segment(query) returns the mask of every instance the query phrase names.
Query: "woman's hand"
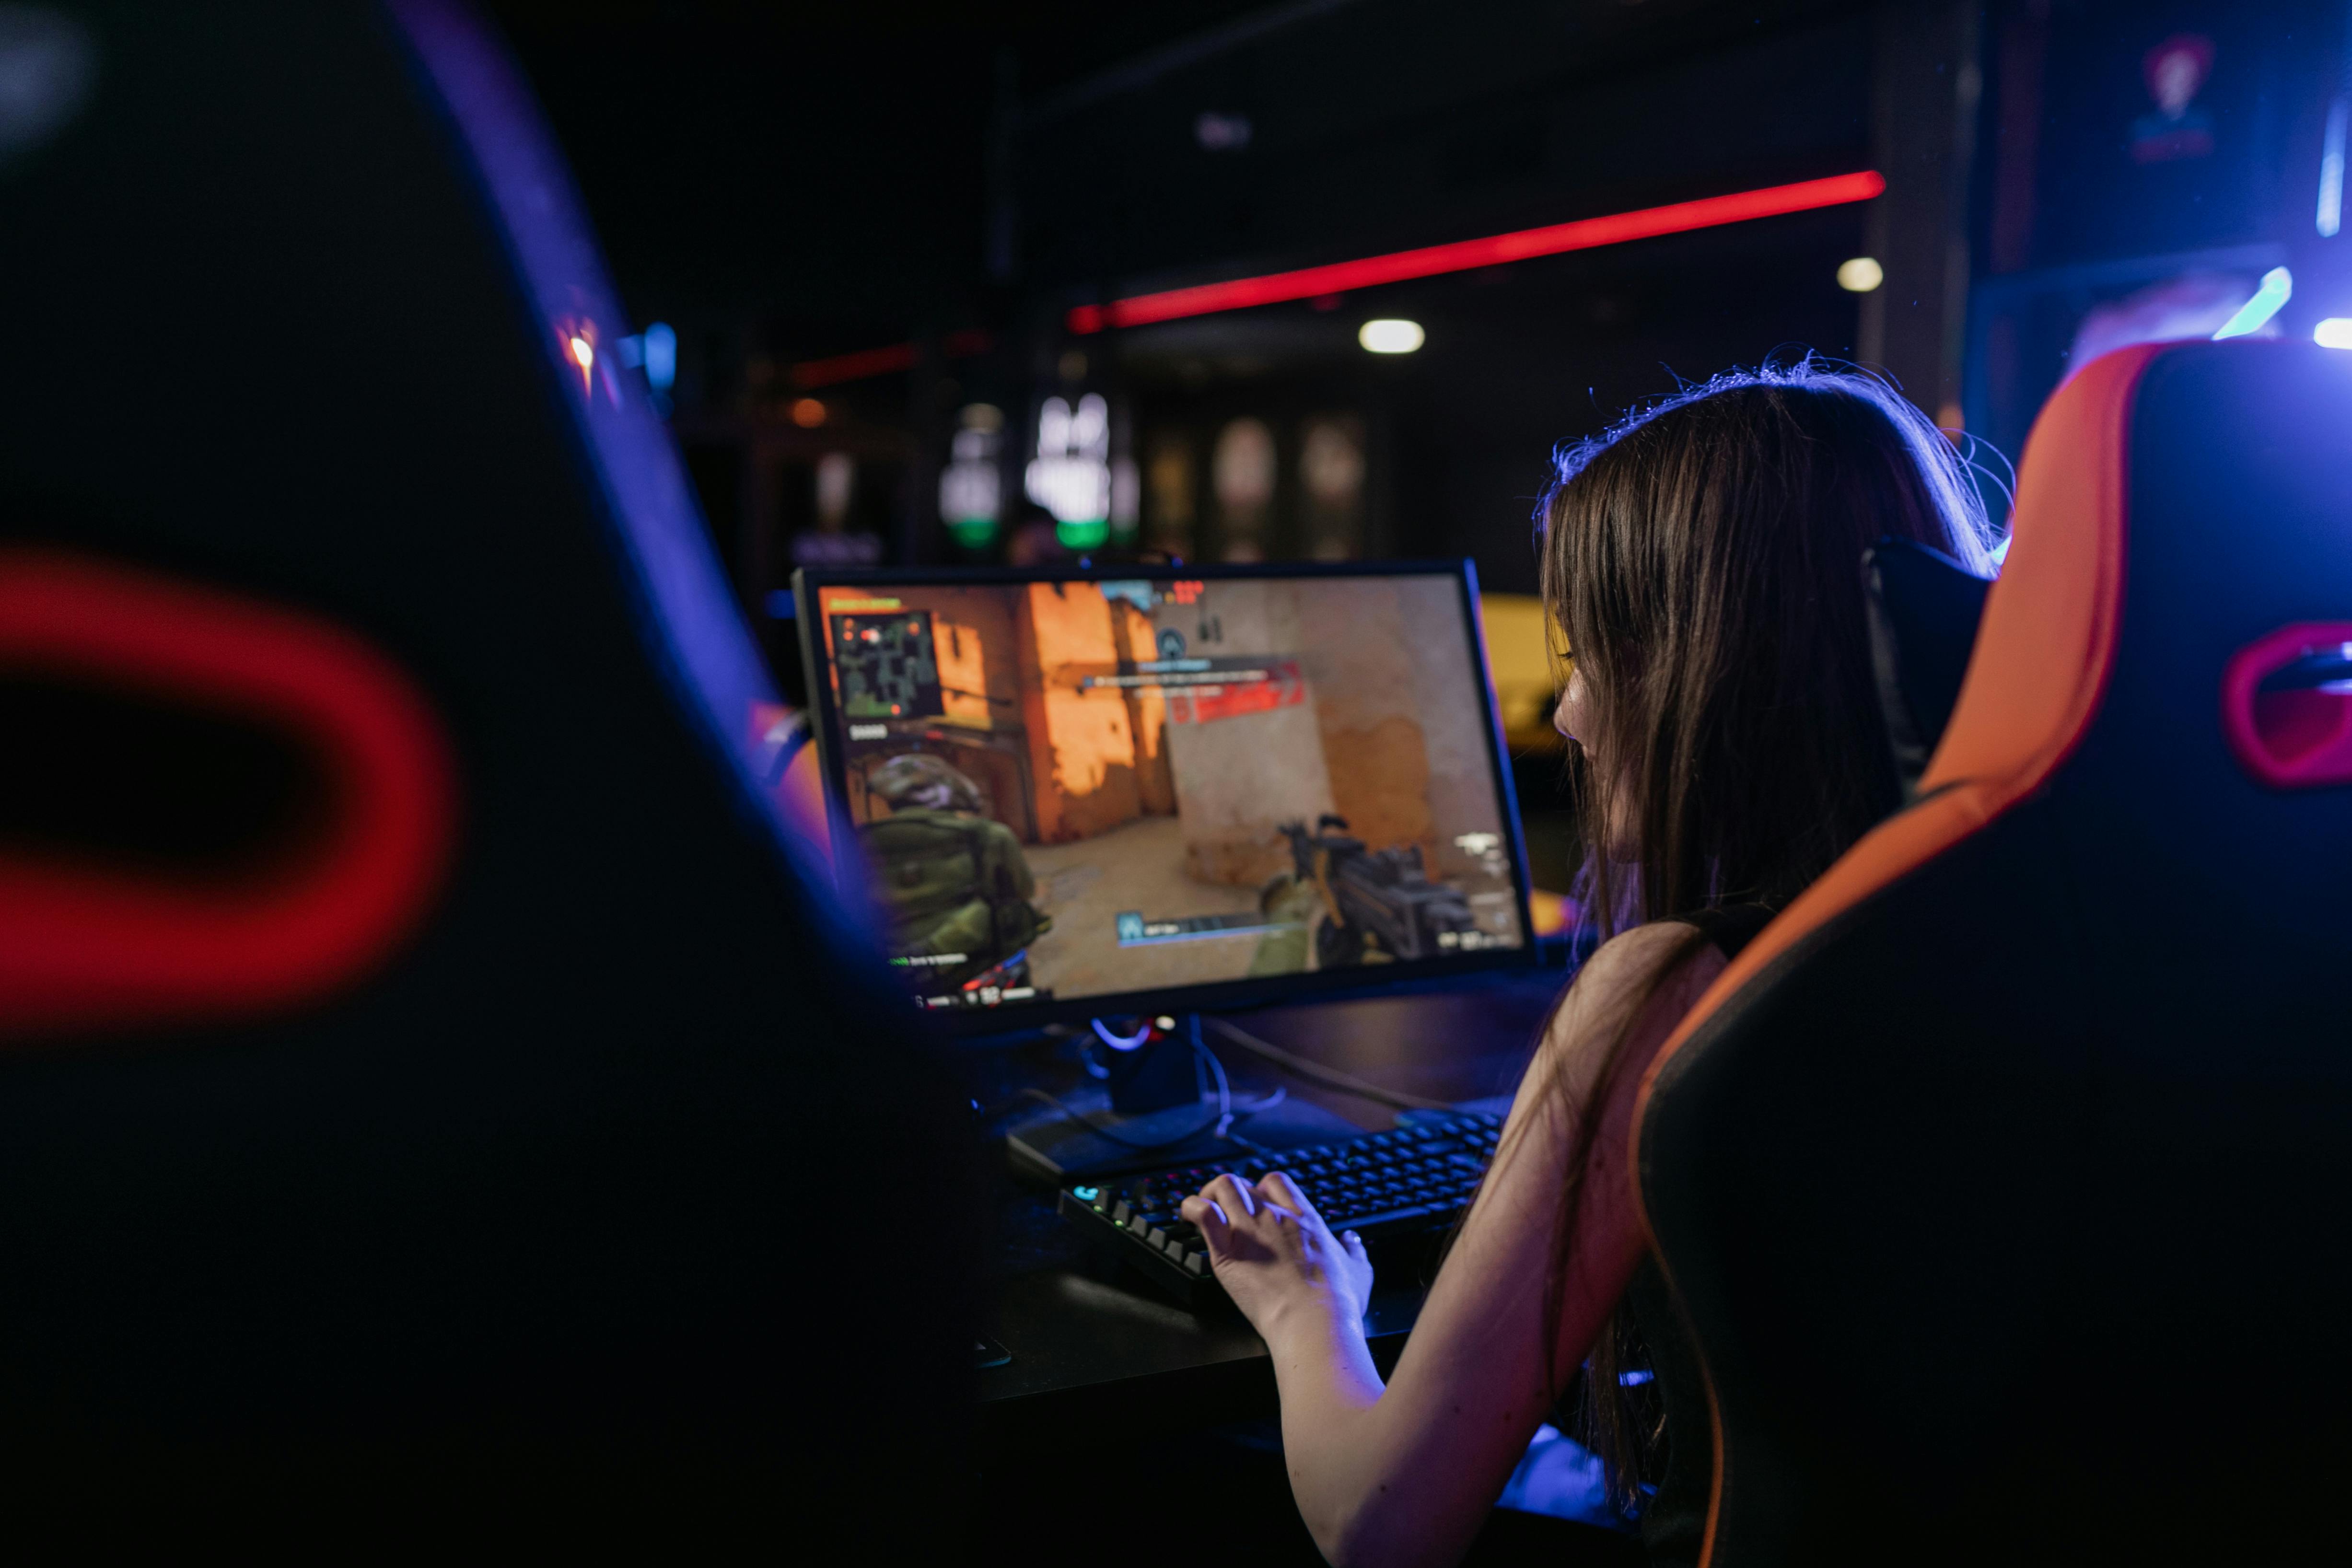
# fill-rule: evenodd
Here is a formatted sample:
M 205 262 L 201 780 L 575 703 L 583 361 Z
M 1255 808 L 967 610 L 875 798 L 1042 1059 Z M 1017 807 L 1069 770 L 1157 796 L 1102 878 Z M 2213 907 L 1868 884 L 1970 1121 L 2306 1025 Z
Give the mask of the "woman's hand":
M 1361 1239 L 1352 1230 L 1336 1238 L 1299 1188 L 1285 1173 L 1272 1172 L 1255 1186 L 1239 1176 L 1222 1175 L 1181 1206 L 1181 1218 L 1198 1228 L 1206 1240 L 1215 1278 L 1259 1333 L 1271 1343 L 1290 1323 L 1310 1315 L 1360 1331 L 1374 1275 Z

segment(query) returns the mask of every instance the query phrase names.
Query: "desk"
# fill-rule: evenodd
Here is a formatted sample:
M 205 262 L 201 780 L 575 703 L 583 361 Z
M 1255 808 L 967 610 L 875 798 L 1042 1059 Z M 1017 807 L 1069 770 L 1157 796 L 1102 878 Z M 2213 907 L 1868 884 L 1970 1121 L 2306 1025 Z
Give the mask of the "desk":
M 990 1332 L 1013 1359 L 978 1375 L 984 1435 L 990 1443 L 1066 1440 L 1116 1441 L 1121 1434 L 1261 1417 L 1276 1409 L 1275 1385 L 1264 1343 L 1236 1313 L 1197 1316 L 1095 1258 L 1054 1210 L 1054 1193 L 1008 1177 L 1000 1203 Z M 1456 989 L 1307 1005 L 1235 1017 L 1234 1022 L 1284 1049 L 1391 1090 L 1454 1103 L 1511 1093 L 1566 974 L 1558 968 L 1480 976 Z M 1219 1051 L 1234 1074 L 1255 1088 L 1282 1083 L 1291 1096 L 1370 1131 L 1391 1124 L 1390 1107 L 1289 1078 L 1234 1049 Z M 1387 1371 L 1418 1313 L 1424 1284 L 1413 1270 L 1388 1270 L 1378 1281 L 1368 1327 L 1376 1361 Z M 1006 1050 L 981 1068 L 984 1089 L 1003 1093 L 1053 1064 L 1040 1052 Z

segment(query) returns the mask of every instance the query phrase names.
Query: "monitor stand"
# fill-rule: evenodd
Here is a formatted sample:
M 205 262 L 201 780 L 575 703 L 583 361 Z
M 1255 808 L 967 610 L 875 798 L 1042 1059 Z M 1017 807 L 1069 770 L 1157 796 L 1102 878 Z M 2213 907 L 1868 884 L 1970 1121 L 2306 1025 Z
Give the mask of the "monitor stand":
M 1247 1144 L 1217 1134 L 1218 1103 L 1215 1086 L 1199 1049 L 1199 1016 L 1184 1015 L 1162 1028 L 1155 1021 L 1134 1048 L 1109 1051 L 1108 1081 L 1060 1096 L 1096 1126 L 1048 1107 L 1007 1132 L 1007 1154 L 1016 1169 L 1055 1184 L 1082 1176 L 1242 1158 L 1255 1145 L 1294 1146 L 1352 1135 L 1361 1129 L 1315 1105 L 1292 1099 L 1234 1127 L 1246 1130 Z

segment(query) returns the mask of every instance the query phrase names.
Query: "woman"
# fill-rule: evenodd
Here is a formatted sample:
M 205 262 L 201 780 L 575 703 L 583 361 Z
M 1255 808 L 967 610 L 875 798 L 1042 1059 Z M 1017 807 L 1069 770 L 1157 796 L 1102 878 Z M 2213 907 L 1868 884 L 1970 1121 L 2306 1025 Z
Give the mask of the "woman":
M 1586 1364 L 1588 1425 L 1621 1490 L 1657 1478 L 1642 1512 L 1654 1562 L 1696 1561 L 1712 1465 L 1704 1383 L 1640 1228 L 1628 1168 L 1634 1096 L 1654 1054 L 1743 941 L 1900 801 L 1871 674 L 1861 563 L 1864 549 L 1887 535 L 1927 543 L 1990 576 L 1986 523 L 1969 477 L 1941 434 L 1881 381 L 1808 362 L 1727 375 L 1652 407 L 1562 456 L 1541 510 L 1543 595 L 1570 656 L 1555 724 L 1572 742 L 1587 858 L 1580 891 L 1604 941 L 1550 1019 L 1489 1171 L 1388 1385 L 1374 1373 L 1360 1325 L 1372 1273 L 1359 1238 L 1333 1237 L 1287 1177 L 1219 1178 L 1182 1207 L 1207 1238 L 1217 1278 L 1269 1344 L 1278 1376 L 1286 1463 L 1300 1511 L 1326 1556 L 1337 1564 L 1449 1563 L 1465 1549 L 1535 1432 Z M 1655 1379 L 1626 1378 L 1657 1403 L 1630 1408 L 1617 1373 L 1645 1360 Z

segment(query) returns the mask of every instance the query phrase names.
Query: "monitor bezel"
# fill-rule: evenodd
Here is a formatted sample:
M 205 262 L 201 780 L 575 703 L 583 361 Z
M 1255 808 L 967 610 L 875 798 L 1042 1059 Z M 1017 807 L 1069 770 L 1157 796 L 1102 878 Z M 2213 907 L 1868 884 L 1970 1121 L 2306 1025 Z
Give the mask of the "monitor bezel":
M 1235 580 L 1440 575 L 1454 580 L 1488 716 L 1485 731 L 1491 774 L 1497 783 L 1522 942 L 1517 947 L 1371 966 L 1377 976 L 1359 970 L 1318 971 L 996 1006 L 918 1009 L 925 1017 L 959 1036 L 995 1036 L 1096 1018 L 1134 1017 L 1150 1013 L 1232 1011 L 1382 991 L 1400 984 L 1539 966 L 1539 942 L 1532 922 L 1530 876 L 1507 746 L 1491 676 L 1474 562 L 1465 559 L 1326 563 L 1194 564 L 1180 561 L 1069 564 L 1033 568 L 796 569 L 793 576 L 793 604 L 824 801 L 831 865 L 836 885 L 845 897 L 864 898 L 861 849 L 846 811 L 846 767 L 829 655 L 823 643 L 816 598 L 824 588 L 932 585 L 953 587 L 1176 578 Z

